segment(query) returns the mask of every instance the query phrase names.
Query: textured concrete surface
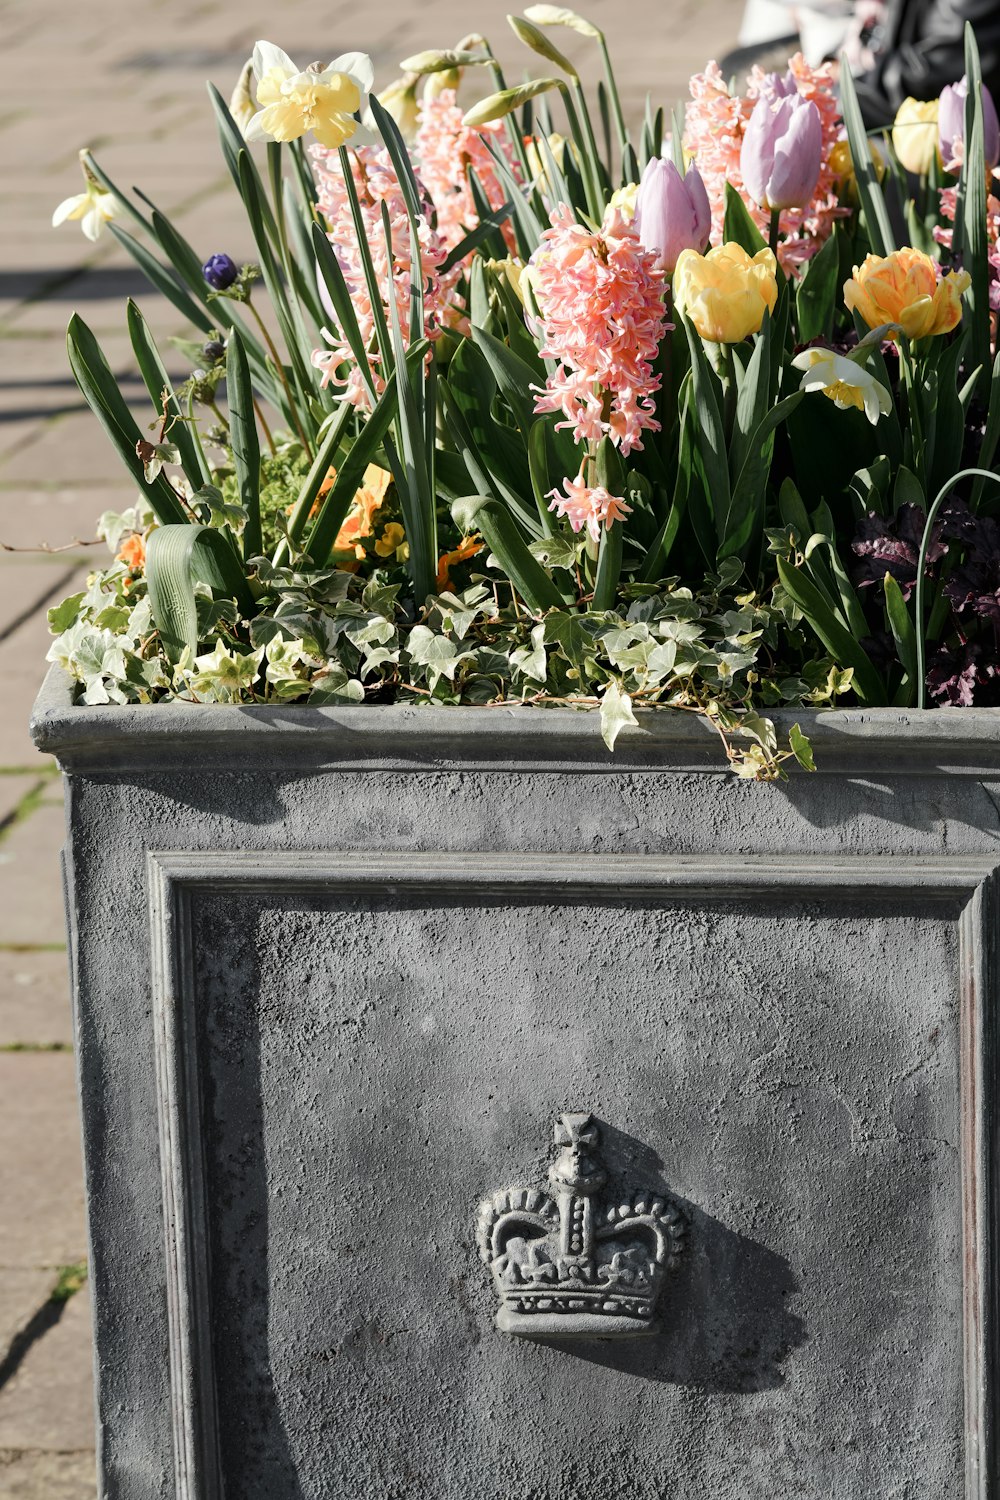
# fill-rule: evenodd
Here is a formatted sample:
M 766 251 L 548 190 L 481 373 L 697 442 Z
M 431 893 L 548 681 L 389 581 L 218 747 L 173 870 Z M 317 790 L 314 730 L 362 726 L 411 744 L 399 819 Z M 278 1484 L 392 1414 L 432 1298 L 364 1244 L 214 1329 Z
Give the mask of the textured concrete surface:
M 115 179 L 144 186 L 204 254 L 220 249 L 249 256 L 251 247 L 215 149 L 203 80 L 210 75 L 226 93 L 257 36 L 270 37 L 303 61 L 356 46 L 373 52 L 381 81 L 389 81 L 401 56 L 425 46 L 452 44 L 473 25 L 488 31 L 513 77 L 529 60 L 506 31 L 506 0 L 484 0 L 473 9 L 457 0 L 431 0 L 417 8 L 395 0 L 362 10 L 342 2 L 324 9 L 300 0 L 275 8 L 253 0 L 235 10 L 216 0 L 165 8 L 148 0 L 125 7 L 110 0 L 54 8 L 13 0 L 0 10 L 6 81 L 0 123 L 3 168 L 0 261 L 0 543 L 22 551 L 0 552 L 0 678 L 5 696 L 0 735 L 0 1050 L 0 1086 L 0 1368 L 22 1321 L 43 1310 L 58 1264 L 83 1257 L 76 1102 L 70 1058 L 31 1050 L 72 1044 L 65 954 L 47 945 L 63 944 L 59 864 L 61 816 L 46 804 L 57 793 L 27 736 L 27 714 L 44 671 L 45 606 L 76 586 L 74 574 L 93 554 L 94 523 L 101 510 L 129 505 L 132 491 L 97 425 L 83 409 L 65 363 L 64 328 L 74 307 L 94 326 L 128 392 L 139 394 L 124 333 L 124 296 L 136 295 L 161 342 L 185 331 L 171 309 L 149 291 L 107 234 L 93 247 L 74 224 L 51 230 L 52 208 L 80 187 L 76 150 L 89 144 Z M 95 1500 L 87 1325 L 80 1305 L 46 1330 L 0 1393 L 0 1500 Z M 629 111 L 638 115 L 647 86 L 671 99 L 707 57 L 734 44 L 741 0 L 633 0 L 627 32 L 611 0 L 588 0 L 587 8 L 608 27 Z M 563 41 L 592 79 L 595 70 L 585 44 L 567 34 Z M 33 1422 L 10 1436 L 7 1399 Z M 122 1005 L 143 1008 L 134 993 L 121 994 Z
M 996 1252 L 964 1214 L 986 1213 L 987 1141 L 996 1058 L 982 1008 L 992 1001 L 1000 756 L 993 715 L 928 715 L 912 749 L 898 738 L 899 715 L 836 715 L 823 732 L 823 773 L 779 787 L 735 785 L 688 728 L 628 732 L 613 759 L 572 713 L 479 715 L 498 727 L 488 745 L 465 717 L 373 711 L 176 716 L 191 731 L 170 741 L 170 714 L 67 710 L 54 681 L 37 724 L 74 772 L 71 811 L 89 1179 L 97 1244 L 93 1268 L 107 1489 L 124 1500 L 171 1494 L 174 1423 L 187 1410 L 234 1492 L 265 1500 L 340 1500 L 363 1492 L 394 1500 L 626 1500 L 732 1500 L 732 1495 L 961 1500 L 966 1493 L 966 1423 L 997 1397 L 992 1346 L 962 1314 L 996 1275 Z M 543 1183 L 553 1115 L 591 1109 L 606 1129 L 612 1185 L 675 1194 L 691 1219 L 689 1255 L 666 1294 L 662 1335 L 634 1346 L 523 1344 L 495 1329 L 496 1294 L 473 1243 L 478 1202 L 499 1187 Z M 167 1323 L 162 1288 L 176 1298 L 182 1280 L 212 1311 L 197 1328 Z M 165 1247 L 158 1133 L 170 1177 L 173 1233 Z M 191 1383 L 169 1392 L 165 1351 L 171 1340 Z M 154 860 L 152 924 L 146 931 L 147 851 L 170 849 Z M 385 765 L 405 766 L 387 799 Z

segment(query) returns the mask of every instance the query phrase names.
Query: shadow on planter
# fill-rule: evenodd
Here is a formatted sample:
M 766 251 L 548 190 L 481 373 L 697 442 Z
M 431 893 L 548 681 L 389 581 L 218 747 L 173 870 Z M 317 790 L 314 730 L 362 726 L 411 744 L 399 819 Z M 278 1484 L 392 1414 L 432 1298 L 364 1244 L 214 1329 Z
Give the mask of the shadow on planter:
M 663 1326 L 657 1335 L 643 1340 L 546 1341 L 554 1348 L 594 1364 L 655 1382 L 680 1385 L 707 1392 L 750 1393 L 779 1388 L 785 1382 L 784 1362 L 808 1338 L 804 1322 L 787 1304 L 800 1288 L 789 1262 L 779 1254 L 731 1229 L 670 1189 L 659 1157 L 649 1146 L 601 1120 L 600 1125 L 612 1185 L 620 1170 L 623 1180 L 653 1192 L 668 1190 L 689 1217 L 688 1245 L 680 1269 L 663 1290 L 661 1307 Z

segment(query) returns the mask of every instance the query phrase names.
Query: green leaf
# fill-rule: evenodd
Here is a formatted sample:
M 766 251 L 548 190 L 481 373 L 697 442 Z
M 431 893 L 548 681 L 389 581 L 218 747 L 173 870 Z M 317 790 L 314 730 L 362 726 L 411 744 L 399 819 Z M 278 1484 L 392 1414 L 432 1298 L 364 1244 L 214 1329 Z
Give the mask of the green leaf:
M 970 360 L 980 371 L 978 390 L 984 402 L 989 393 L 990 323 L 986 177 L 981 67 L 978 47 L 972 25 L 965 22 L 965 70 L 968 88 L 965 104 L 965 146 L 958 192 L 956 218 L 961 217 L 962 226 L 961 243 L 962 262 L 971 274 L 971 284 L 965 295 L 964 322 L 970 330 Z
M 472 326 L 472 340 L 483 353 L 499 388 L 511 409 L 522 435 L 526 437 L 534 424 L 535 418 L 531 387 L 538 380 L 535 372 L 503 343 L 484 330 Z
M 531 553 L 508 509 L 503 502 L 492 496 L 475 495 L 460 498 L 451 504 L 452 515 L 462 535 L 467 536 L 478 530 L 496 557 L 513 588 L 532 610 L 539 613 L 563 605 L 561 595 L 550 577 Z
M 179 281 L 156 258 L 144 245 L 114 223 L 108 225 L 113 236 L 137 264 L 155 290 L 159 292 L 190 322 L 202 332 L 207 334 L 212 331 L 213 324 L 207 313 L 197 303 Z
M 887 616 L 899 659 L 909 681 L 909 689 L 906 702 L 913 703 L 916 699 L 916 683 L 917 651 L 914 627 L 898 584 L 891 574 L 886 573 L 883 583 Z
M 796 300 L 799 343 L 807 344 L 818 338 L 830 339 L 840 293 L 839 265 L 840 261 L 839 230 L 835 230 L 808 264 L 797 291 Z
M 542 418 L 538 418 L 530 428 L 527 445 L 530 479 L 543 533 L 551 537 L 556 531 L 548 498 L 554 485 L 550 481 L 548 423 Z
M 227 353 L 227 396 L 230 418 L 230 444 L 238 486 L 240 503 L 246 511 L 247 519 L 243 536 L 245 557 L 257 556 L 262 548 L 260 505 L 260 451 L 253 400 L 253 392 L 245 350 L 239 334 L 235 329 L 230 336 Z
M 742 198 L 731 183 L 727 183 L 725 194 L 724 229 L 723 235 L 725 242 L 736 241 L 749 255 L 754 256 L 762 249 L 767 248 L 767 243 L 750 214 Z
M 720 544 L 726 535 L 718 517 L 728 517 L 731 498 L 726 437 L 717 396 L 717 382 L 710 369 L 701 338 L 686 316 L 679 310 L 676 315 L 684 325 L 691 354 L 692 398 L 690 411 L 696 435 L 692 441 L 692 452 L 704 473 L 706 506 L 715 526 L 717 539 Z
M 240 560 L 228 538 L 217 529 L 193 524 L 171 524 L 156 528 L 148 539 L 146 553 L 146 574 L 153 617 L 169 660 L 177 661 L 186 647 L 194 656 L 198 645 L 198 618 L 195 582 L 205 583 L 216 598 L 234 599 L 245 614 L 253 613 L 254 603 Z
M 821 593 L 801 569 L 797 569 L 778 558 L 777 568 L 782 588 L 802 613 L 806 621 L 840 667 L 854 667 L 854 688 L 862 701 L 870 706 L 883 705 L 886 700 L 885 688 L 870 659 L 852 635 L 837 619 Z
M 875 254 L 884 257 L 895 251 L 896 246 L 888 211 L 871 155 L 863 119 L 847 57 L 841 54 L 840 81 L 842 113 L 847 133 L 861 206 L 870 243 Z
M 129 335 L 143 381 L 155 408 L 159 410 L 166 392 L 166 413 L 169 420 L 168 438 L 176 444 L 184 474 L 194 489 L 211 480 L 211 472 L 189 423 L 184 419 L 158 349 L 139 308 L 132 299 L 128 299 L 126 312 Z
M 301 538 L 310 517 L 321 487 L 333 463 L 344 437 L 346 430 L 354 416 L 354 409 L 346 402 L 342 402 L 334 413 L 319 444 L 315 458 L 299 492 L 287 528 L 288 537 L 295 543 Z M 288 557 L 288 545 L 284 540 L 276 551 L 274 559 L 276 566 Z
M 600 700 L 601 732 L 609 751 L 613 751 L 618 736 L 622 728 L 628 725 L 637 726 L 637 721 L 633 712 L 630 696 L 624 691 L 617 680 L 612 679 L 608 684 Z
M 815 763 L 811 744 L 798 723 L 791 726 L 789 733 L 789 745 L 798 763 L 807 771 L 816 771 Z
M 600 541 L 592 604 L 593 611 L 605 611 L 613 608 L 617 596 L 622 564 L 624 522 L 618 520 L 603 529 Z
M 78 314 L 73 314 L 68 327 L 67 348 L 71 370 L 82 393 L 112 442 L 126 468 L 145 496 L 161 524 L 187 521 L 186 511 L 161 471 L 151 482 L 146 480 L 143 463 L 136 453 L 136 444 L 145 437 L 137 425 L 94 335 Z

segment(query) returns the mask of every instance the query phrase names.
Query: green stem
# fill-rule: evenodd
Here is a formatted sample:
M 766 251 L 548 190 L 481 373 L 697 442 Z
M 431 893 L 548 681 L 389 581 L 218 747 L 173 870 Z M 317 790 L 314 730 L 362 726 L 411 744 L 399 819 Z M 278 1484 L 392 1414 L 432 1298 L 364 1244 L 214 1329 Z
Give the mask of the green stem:
M 921 415 L 917 397 L 915 365 L 910 344 L 905 335 L 900 336 L 900 361 L 907 398 L 907 411 L 912 434 L 912 449 L 914 466 L 918 478 L 923 485 L 925 481 L 924 444 Z
M 587 203 L 588 212 L 593 220 L 599 224 L 603 216 L 598 188 L 594 181 L 585 140 L 568 85 L 560 83 L 560 89 L 567 115 L 570 134 L 580 151 L 583 182 Z
M 578 77 L 574 77 L 572 83 L 573 90 L 576 96 L 583 124 L 598 208 L 596 216 L 599 222 L 603 216 L 604 206 L 604 194 L 602 182 L 601 161 L 585 93 Z
M 255 413 L 263 431 L 272 457 L 276 457 L 276 449 L 272 434 L 264 415 L 260 402 L 254 396 L 253 401 Z
M 924 633 L 925 598 L 926 585 L 925 572 L 927 555 L 931 539 L 933 525 L 942 504 L 961 479 L 975 477 L 1000 483 L 1000 475 L 987 470 L 973 467 L 961 471 L 951 477 L 938 493 L 927 515 L 918 558 L 915 594 L 915 625 L 917 692 L 917 708 L 923 710 L 926 706 L 926 645 Z
M 272 359 L 277 374 L 284 388 L 288 400 L 290 417 L 305 451 L 308 457 L 312 458 L 313 454 L 308 440 L 300 422 L 296 405 L 285 371 L 272 338 L 249 294 L 244 304 L 255 319 Z
M 724 406 L 724 427 L 727 443 L 731 440 L 735 423 L 737 396 L 737 389 L 735 359 L 732 344 L 720 344 L 725 377 Z
M 771 209 L 770 216 L 769 247 L 777 259 L 777 254 L 780 237 L 780 209 Z

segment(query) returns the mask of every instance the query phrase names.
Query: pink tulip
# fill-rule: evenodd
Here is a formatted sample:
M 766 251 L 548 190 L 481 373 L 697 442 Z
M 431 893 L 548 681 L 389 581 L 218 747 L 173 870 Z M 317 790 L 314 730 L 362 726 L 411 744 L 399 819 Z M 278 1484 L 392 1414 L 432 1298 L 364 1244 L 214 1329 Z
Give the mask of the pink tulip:
M 964 76 L 957 84 L 946 86 L 940 95 L 938 116 L 940 149 L 942 160 L 948 170 L 956 170 L 960 167 L 964 152 L 965 108 L 968 91 L 968 79 Z M 982 90 L 985 160 L 987 168 L 992 169 L 1000 162 L 1000 124 L 991 94 L 984 84 Z
M 823 139 L 821 118 L 815 104 L 796 94 L 769 99 L 766 95 L 757 100 L 742 140 L 740 167 L 747 192 L 760 207 L 772 211 L 806 206 L 814 193 L 821 166 Z
M 644 248 L 657 254 L 660 267 L 671 275 L 682 251 L 690 248 L 702 253 L 707 246 L 711 230 L 711 209 L 705 185 L 696 167 L 692 166 L 683 178 L 672 160 L 654 156 L 646 165 L 638 189 L 634 219 L 634 225 Z

